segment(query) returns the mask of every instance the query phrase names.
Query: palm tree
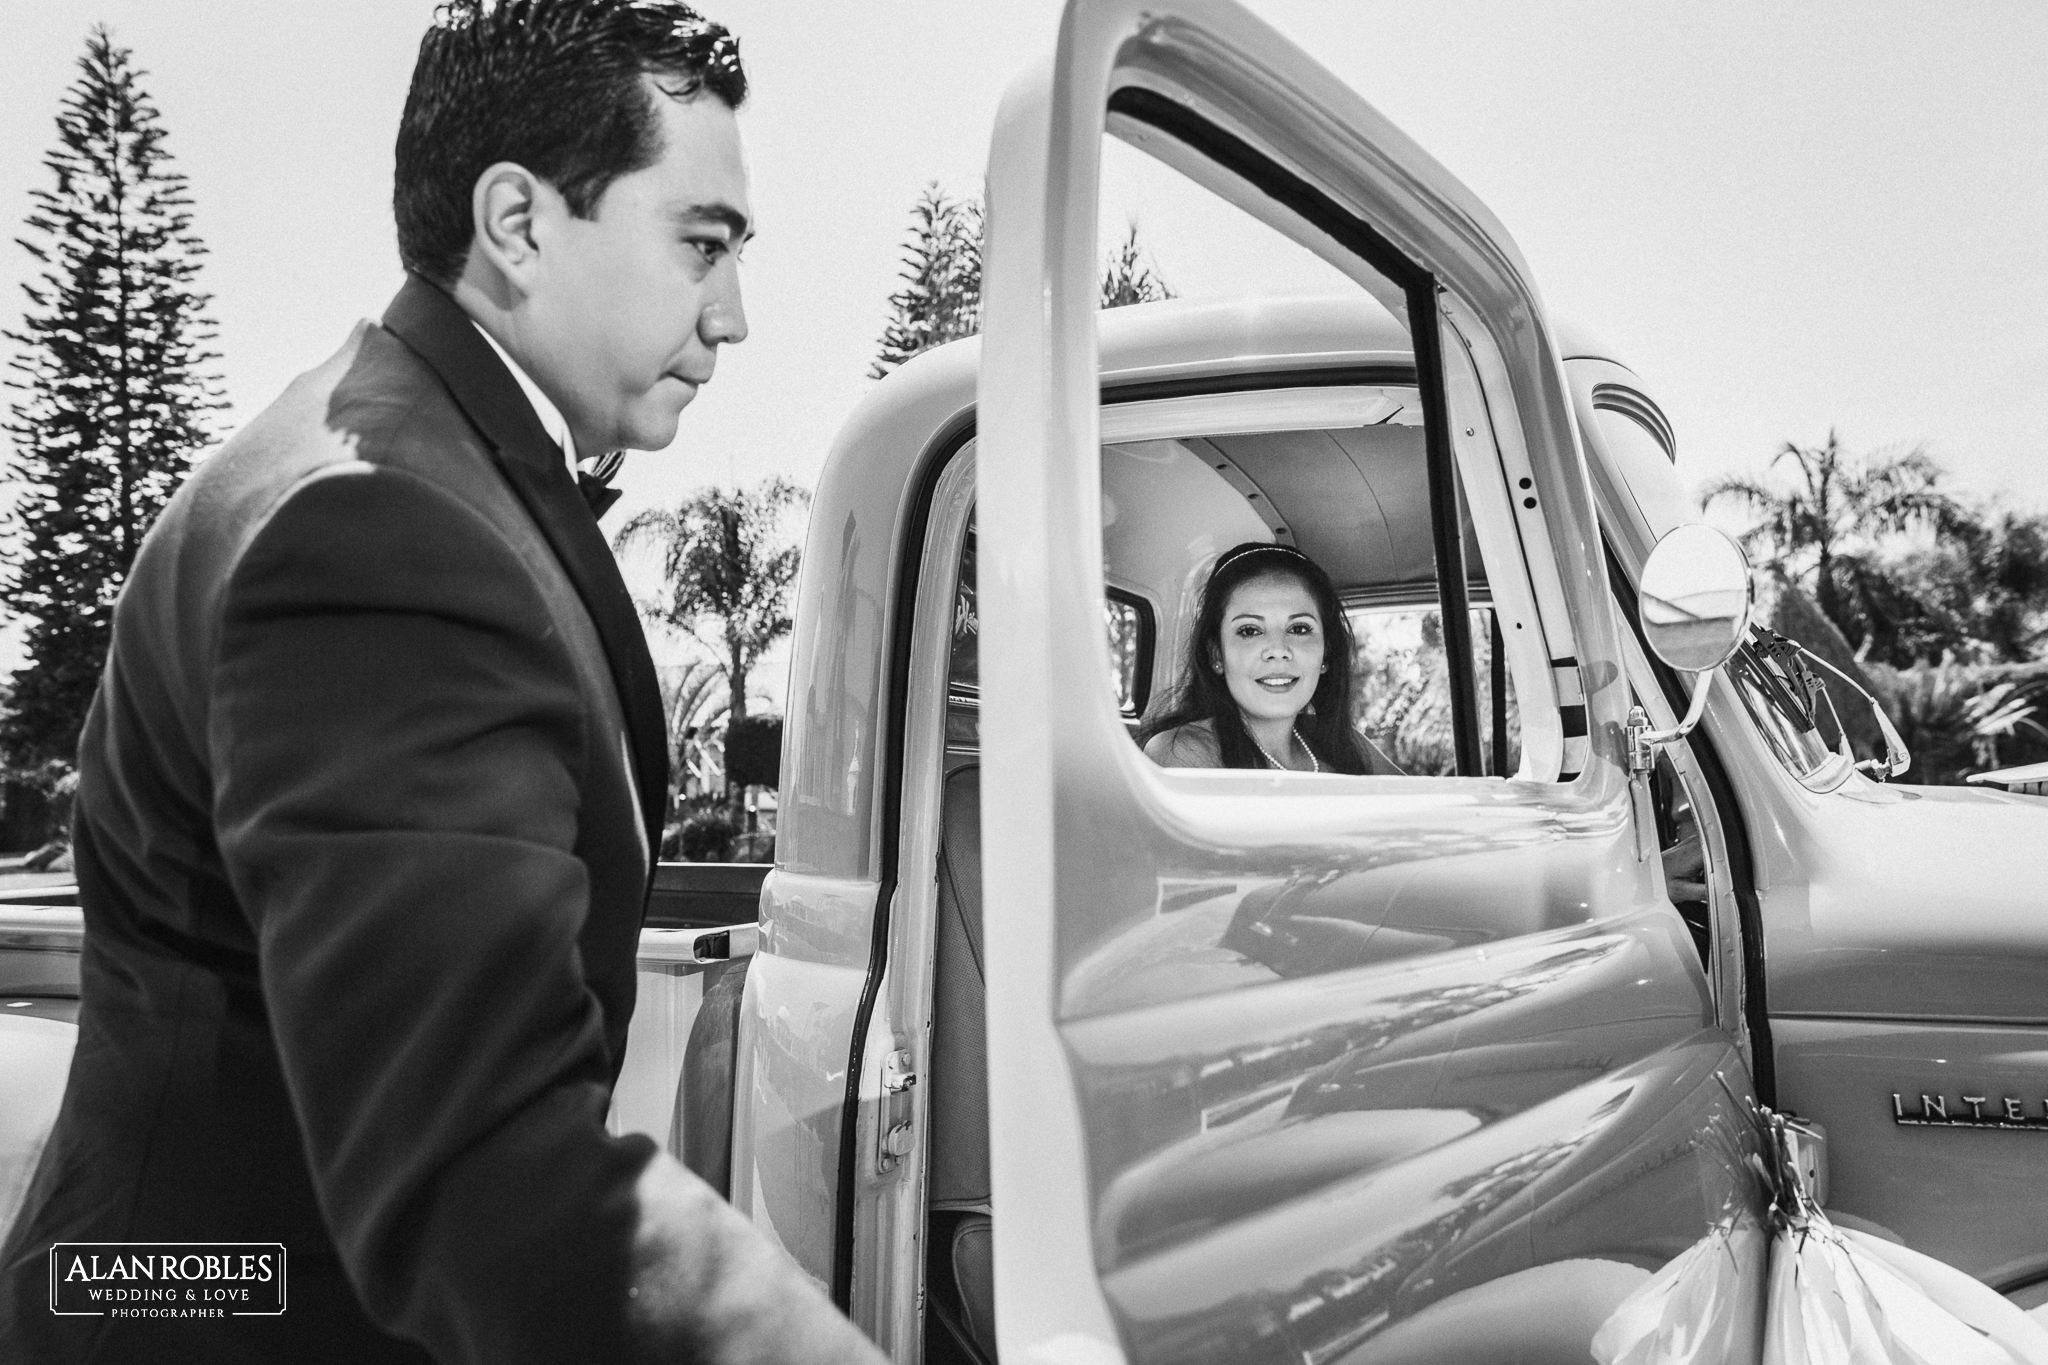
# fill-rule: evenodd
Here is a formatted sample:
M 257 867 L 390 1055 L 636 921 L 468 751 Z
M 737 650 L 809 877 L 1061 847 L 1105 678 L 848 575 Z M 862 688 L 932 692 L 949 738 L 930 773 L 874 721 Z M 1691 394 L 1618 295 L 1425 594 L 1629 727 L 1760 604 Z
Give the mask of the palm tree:
M 660 680 L 668 723 L 672 803 L 694 777 L 701 789 L 710 782 L 719 766 L 719 732 L 729 710 L 728 689 L 723 668 L 713 660 L 697 658 L 679 670 L 663 670 Z
M 748 717 L 748 674 L 765 651 L 792 629 L 791 597 L 800 559 L 800 547 L 785 525 L 790 511 L 807 505 L 809 494 L 788 480 L 777 476 L 750 490 L 709 489 L 671 509 L 651 509 L 634 516 L 615 537 L 614 549 L 621 552 L 647 542 L 661 548 L 664 588 L 656 601 L 642 605 L 642 615 L 690 634 L 714 655 L 727 685 L 727 727 Z
M 1791 579 L 1808 583 L 1821 610 L 1853 638 L 1870 634 L 1857 628 L 1868 616 L 1867 606 L 1885 570 L 1868 553 L 1875 538 L 1922 527 L 1950 533 L 1972 523 L 1966 511 L 1938 486 L 1944 471 L 1920 448 L 1859 458 L 1843 450 L 1833 430 L 1819 447 L 1785 443 L 1770 462 L 1772 470 L 1790 460 L 1798 479 L 1788 490 L 1745 476 L 1724 476 L 1708 482 L 1700 498 L 1703 508 L 1723 499 L 1737 501 L 1759 515 L 1759 521 L 1739 537 L 1747 549 L 1764 551 L 1765 563 L 1781 567 Z

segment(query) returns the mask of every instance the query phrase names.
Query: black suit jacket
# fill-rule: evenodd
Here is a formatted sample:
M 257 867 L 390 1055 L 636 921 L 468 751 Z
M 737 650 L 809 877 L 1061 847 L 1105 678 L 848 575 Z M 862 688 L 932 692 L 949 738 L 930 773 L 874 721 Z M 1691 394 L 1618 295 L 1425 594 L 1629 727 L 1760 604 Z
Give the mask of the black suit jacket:
M 58 1121 L 0 1265 L 0 1360 L 418 1360 L 422 1344 L 446 1362 L 622 1357 L 634 1180 L 655 1153 L 645 1138 L 610 1138 L 602 1127 L 634 1000 L 634 960 L 667 783 L 663 716 L 641 629 L 610 554 L 562 459 L 508 371 L 449 297 L 414 278 L 387 310 L 196 469 L 147 538 L 115 613 L 113 644 L 81 746 L 75 846 L 85 927 L 79 1043 Z M 209 1324 L 53 1317 L 46 1308 L 45 1257 L 52 1241 L 284 1241 L 290 1304 L 284 1316 Z

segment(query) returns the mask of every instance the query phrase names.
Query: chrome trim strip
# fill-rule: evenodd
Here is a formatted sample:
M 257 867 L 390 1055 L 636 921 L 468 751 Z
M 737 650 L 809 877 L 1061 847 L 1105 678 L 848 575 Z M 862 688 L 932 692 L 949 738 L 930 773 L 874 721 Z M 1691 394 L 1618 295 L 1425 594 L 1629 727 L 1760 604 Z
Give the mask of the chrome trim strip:
M 758 948 L 758 924 L 685 929 L 648 928 L 641 931 L 635 964 L 642 970 L 672 969 L 679 965 L 694 969 L 716 962 L 752 956 Z
M 82 910 L 73 906 L 44 906 L 0 905 L 0 949 L 19 949 L 78 952 L 82 948 L 84 928 Z
M 650 969 L 687 965 L 694 968 L 713 962 L 753 955 L 759 942 L 757 924 L 685 929 L 642 929 L 636 959 L 640 967 Z M 81 951 L 85 927 L 81 910 L 76 907 L 0 906 L 0 950 Z

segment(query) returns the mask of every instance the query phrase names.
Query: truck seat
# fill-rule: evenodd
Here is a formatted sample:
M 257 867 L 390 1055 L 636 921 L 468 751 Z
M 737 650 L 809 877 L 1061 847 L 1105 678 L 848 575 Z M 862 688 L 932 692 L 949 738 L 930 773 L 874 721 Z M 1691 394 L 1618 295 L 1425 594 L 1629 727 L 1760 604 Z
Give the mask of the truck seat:
M 950 1276 L 952 1285 L 929 1285 L 928 1301 L 942 1315 L 953 1316 L 985 1360 L 995 1360 L 988 1113 L 985 980 L 982 926 L 979 786 L 979 767 L 970 765 L 949 774 L 943 790 L 928 1111 L 930 1157 L 928 1195 L 936 1251 L 932 1267 Z

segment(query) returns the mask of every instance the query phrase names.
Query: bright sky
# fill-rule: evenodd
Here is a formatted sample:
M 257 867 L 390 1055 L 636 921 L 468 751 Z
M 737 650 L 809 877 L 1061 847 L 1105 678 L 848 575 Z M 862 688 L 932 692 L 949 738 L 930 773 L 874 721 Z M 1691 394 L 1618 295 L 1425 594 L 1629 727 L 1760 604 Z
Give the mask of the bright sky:
M 1682 467 L 1695 477 L 1760 466 L 1782 441 L 1817 442 L 1833 425 L 1852 449 L 1923 442 L 1967 490 L 2048 508 L 2048 197 L 2048 6 L 2004 0 L 1958 9 L 1881 0 L 1686 5 L 1625 0 L 1435 0 L 1251 0 L 1249 5 L 1361 92 L 1471 186 L 1516 237 L 1552 310 L 1607 338 L 1647 380 L 1679 430 Z M 710 0 L 706 9 L 738 32 L 756 92 L 745 115 L 761 230 L 744 266 L 753 337 L 725 355 L 670 451 L 630 459 L 623 510 L 778 471 L 810 483 L 836 428 L 862 396 L 911 203 L 924 182 L 976 189 L 1002 88 L 1052 37 L 1052 0 L 969 6 L 925 0 L 866 5 Z M 136 53 L 196 199 L 232 421 L 244 420 L 339 344 L 356 318 L 378 313 L 399 282 L 388 209 L 392 137 L 430 0 L 352 0 L 346 5 L 219 0 L 43 0 L 14 8 L 0 67 L 0 223 L 20 224 L 88 25 L 104 18 Z M 1158 213 L 1138 222 L 1166 275 L 1187 290 L 1211 254 Z M 29 256 L 0 248 L 0 325 L 13 326 Z

